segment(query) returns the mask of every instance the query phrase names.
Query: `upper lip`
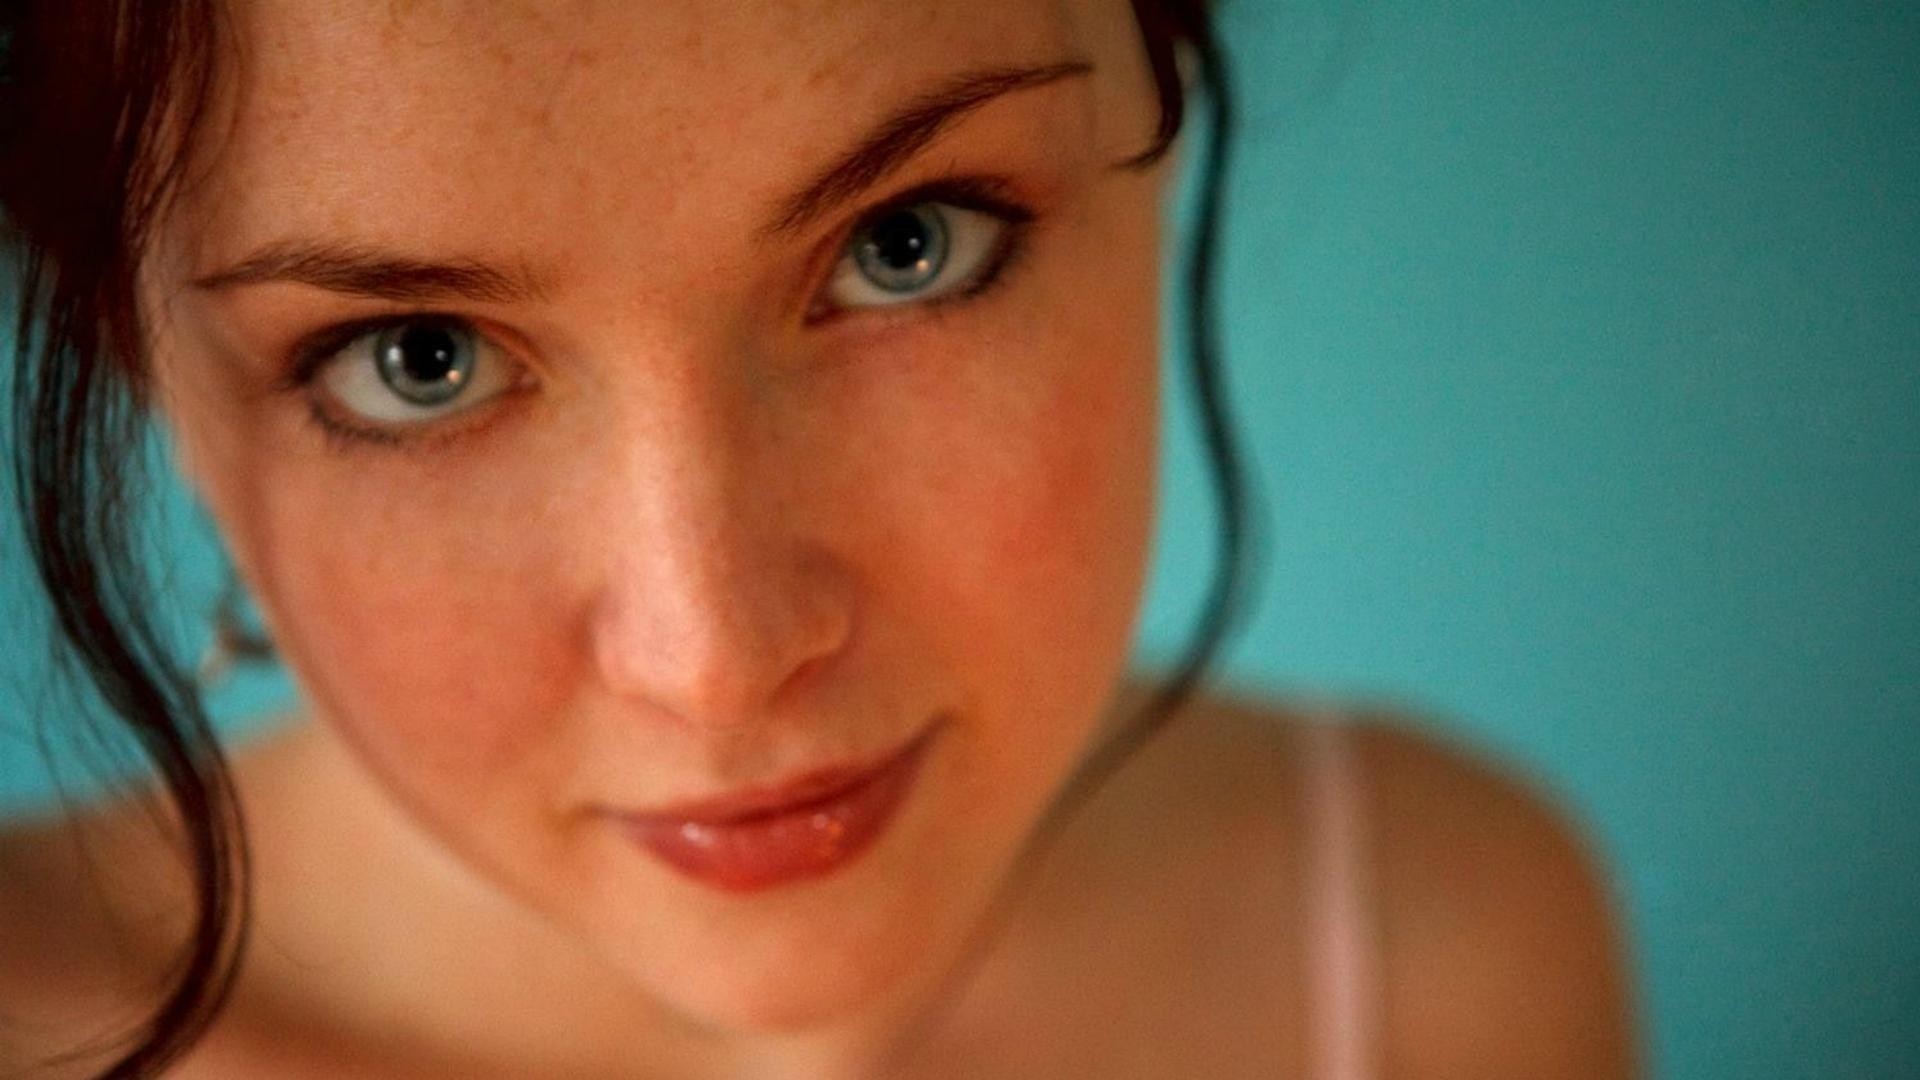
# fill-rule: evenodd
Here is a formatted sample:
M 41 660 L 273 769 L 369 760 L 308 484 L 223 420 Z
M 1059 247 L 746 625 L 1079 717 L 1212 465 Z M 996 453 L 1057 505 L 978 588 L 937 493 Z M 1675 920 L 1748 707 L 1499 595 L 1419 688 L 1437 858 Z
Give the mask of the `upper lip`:
M 633 811 L 620 811 L 618 817 L 641 824 L 692 824 L 725 825 L 792 812 L 852 791 L 919 750 L 936 730 L 931 725 L 901 746 L 876 758 L 809 769 L 769 783 L 751 785 L 714 795 L 695 797 Z

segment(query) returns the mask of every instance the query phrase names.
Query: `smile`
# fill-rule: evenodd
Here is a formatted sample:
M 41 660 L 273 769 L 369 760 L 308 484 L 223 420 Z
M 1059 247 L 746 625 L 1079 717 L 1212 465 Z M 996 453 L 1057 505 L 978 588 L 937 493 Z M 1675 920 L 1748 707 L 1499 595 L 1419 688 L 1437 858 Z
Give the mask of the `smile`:
M 650 812 L 617 814 L 614 820 L 648 852 L 674 870 L 698 882 L 728 892 L 751 892 L 827 875 L 853 862 L 881 836 L 912 786 L 925 751 L 940 727 L 937 722 L 880 763 L 815 770 L 779 783 L 681 803 Z

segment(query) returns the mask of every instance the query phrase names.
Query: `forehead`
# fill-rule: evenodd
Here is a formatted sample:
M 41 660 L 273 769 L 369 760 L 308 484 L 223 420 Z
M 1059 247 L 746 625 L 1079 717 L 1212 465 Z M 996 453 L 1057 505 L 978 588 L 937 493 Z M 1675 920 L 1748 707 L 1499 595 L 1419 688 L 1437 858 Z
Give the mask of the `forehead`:
M 222 104 L 229 122 L 200 148 L 200 178 L 182 198 L 192 263 L 228 256 L 286 233 L 366 237 L 426 249 L 473 246 L 477 231 L 504 249 L 517 227 L 617 234 L 625 224 L 664 233 L 679 219 L 746 215 L 861 132 L 861 127 L 941 78 L 971 67 L 1108 59 L 1099 55 L 1138 40 L 1122 0 L 531 0 L 249 0 L 229 12 Z M 1108 113 L 1097 86 L 1075 106 L 1087 124 Z

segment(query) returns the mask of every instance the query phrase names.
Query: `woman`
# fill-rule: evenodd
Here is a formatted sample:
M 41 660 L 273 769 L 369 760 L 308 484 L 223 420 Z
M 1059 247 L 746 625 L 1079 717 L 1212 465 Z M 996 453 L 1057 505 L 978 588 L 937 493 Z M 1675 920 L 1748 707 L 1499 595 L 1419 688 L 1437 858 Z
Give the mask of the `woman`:
M 27 17 L 13 30 L 7 204 L 28 264 L 24 401 L 35 547 L 67 635 L 162 768 L 190 875 L 135 801 L 7 835 L 0 910 L 9 1065 L 191 1076 L 1335 1076 L 1617 1076 L 1629 1071 L 1619 978 L 1603 892 L 1579 846 L 1539 801 L 1494 774 L 1381 724 L 1347 739 L 1283 707 L 1190 693 L 1215 634 L 1203 633 L 1192 671 L 1162 687 L 1123 672 L 1140 595 L 1155 479 L 1159 223 L 1187 75 L 1219 75 L 1203 12 L 1177 1 L 463 4 L 266 0 L 209 12 L 189 7 Z M 114 576 L 113 519 L 73 517 L 74 493 L 116 480 L 110 395 L 124 391 L 164 423 L 305 701 L 303 714 L 220 769 L 191 693 L 166 668 Z M 161 1001 L 129 1044 L 99 1039 Z

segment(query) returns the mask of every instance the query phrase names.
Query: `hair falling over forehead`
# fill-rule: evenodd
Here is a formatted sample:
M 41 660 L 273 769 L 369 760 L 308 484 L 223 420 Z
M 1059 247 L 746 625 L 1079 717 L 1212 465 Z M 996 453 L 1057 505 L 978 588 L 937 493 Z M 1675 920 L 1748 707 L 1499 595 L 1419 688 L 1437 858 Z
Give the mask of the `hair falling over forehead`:
M 0 207 L 15 296 L 11 477 L 30 549 L 64 648 L 151 762 L 174 811 L 196 899 L 191 932 L 168 989 L 103 1076 L 156 1075 L 190 1048 L 218 1014 L 233 985 L 247 926 L 247 850 L 234 786 L 190 673 L 165 644 L 152 615 L 151 586 L 128 526 L 148 485 L 138 471 L 149 394 L 135 273 L 212 97 L 221 24 L 215 0 L 18 0 L 0 7 Z M 1244 481 L 1218 386 L 1214 274 L 1219 195 L 1231 128 L 1229 87 L 1206 3 L 1196 0 L 1132 0 L 1157 90 L 1161 115 L 1152 143 L 1126 165 L 1143 167 L 1164 157 L 1182 131 L 1190 79 L 1202 90 L 1209 138 L 1196 180 L 1200 196 L 1188 273 L 1189 358 L 1220 510 L 1223 554 L 1200 622 L 1180 664 L 1137 719 L 1076 774 L 1063 806 L 1094 786 L 1190 698 L 1237 617 L 1249 561 Z

